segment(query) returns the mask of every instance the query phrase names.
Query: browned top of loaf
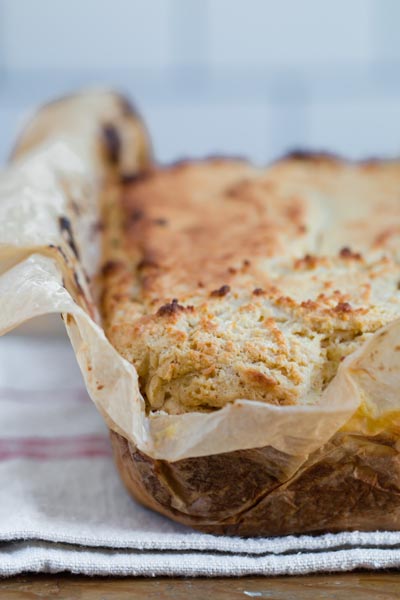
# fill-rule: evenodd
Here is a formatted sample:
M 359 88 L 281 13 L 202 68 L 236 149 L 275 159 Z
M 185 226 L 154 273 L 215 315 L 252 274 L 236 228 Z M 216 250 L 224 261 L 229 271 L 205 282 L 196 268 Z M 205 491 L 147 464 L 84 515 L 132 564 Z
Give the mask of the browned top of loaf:
M 400 164 L 395 162 L 350 164 L 327 156 L 306 157 L 297 155 L 260 170 L 244 161 L 216 159 L 183 163 L 149 172 L 126 185 L 113 207 L 108 209 L 104 267 L 105 288 L 103 310 L 106 332 L 115 347 L 138 368 L 143 392 L 152 408 L 176 412 L 217 408 L 239 397 L 283 404 L 314 401 L 337 370 L 340 360 L 381 326 L 399 314 Z

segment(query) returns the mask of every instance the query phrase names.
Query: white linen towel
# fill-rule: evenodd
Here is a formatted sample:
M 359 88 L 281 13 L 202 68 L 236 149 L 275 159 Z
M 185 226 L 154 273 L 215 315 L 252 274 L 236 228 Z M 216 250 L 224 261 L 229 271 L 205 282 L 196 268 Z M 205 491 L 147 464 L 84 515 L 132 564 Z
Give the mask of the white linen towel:
M 233 538 L 202 534 L 177 524 L 140 506 L 131 499 L 119 479 L 112 459 L 107 429 L 87 395 L 71 348 L 66 338 L 7 335 L 0 342 L 0 577 L 24 572 L 53 572 L 68 571 L 90 575 L 189 576 L 221 576 L 299 574 L 333 571 L 346 571 L 361 567 L 375 569 L 400 566 L 400 532 L 344 533 L 317 536 L 291 536 L 276 538 Z

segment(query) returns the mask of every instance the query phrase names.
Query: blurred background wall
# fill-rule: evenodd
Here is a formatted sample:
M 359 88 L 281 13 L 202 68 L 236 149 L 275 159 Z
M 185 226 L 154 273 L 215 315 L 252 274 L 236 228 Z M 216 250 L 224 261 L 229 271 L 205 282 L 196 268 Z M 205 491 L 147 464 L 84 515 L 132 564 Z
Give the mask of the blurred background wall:
M 0 162 L 4 161 L 19 125 L 36 104 L 78 87 L 99 84 L 116 86 L 133 97 L 149 125 L 159 159 L 166 162 L 183 156 L 222 153 L 245 155 L 262 164 L 292 148 L 326 149 L 353 157 L 400 154 L 400 0 L 0 0 Z

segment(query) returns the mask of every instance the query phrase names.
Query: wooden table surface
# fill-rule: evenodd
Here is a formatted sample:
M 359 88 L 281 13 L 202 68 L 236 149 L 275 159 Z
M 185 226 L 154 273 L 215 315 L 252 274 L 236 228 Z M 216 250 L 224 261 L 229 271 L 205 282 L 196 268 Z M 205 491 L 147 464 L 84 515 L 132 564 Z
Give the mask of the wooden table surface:
M 65 600 L 164 600 L 168 599 L 181 600 L 249 600 L 253 599 L 284 600 L 333 600 L 347 598 L 354 600 L 388 600 L 400 598 L 400 573 L 392 571 L 375 573 L 355 573 L 293 577 L 275 577 L 271 578 L 259 577 L 198 579 L 180 578 L 158 578 L 154 579 L 134 578 L 92 578 L 68 575 L 29 575 L 0 580 L 0 598 L 6 600 L 44 600 L 50 599 Z

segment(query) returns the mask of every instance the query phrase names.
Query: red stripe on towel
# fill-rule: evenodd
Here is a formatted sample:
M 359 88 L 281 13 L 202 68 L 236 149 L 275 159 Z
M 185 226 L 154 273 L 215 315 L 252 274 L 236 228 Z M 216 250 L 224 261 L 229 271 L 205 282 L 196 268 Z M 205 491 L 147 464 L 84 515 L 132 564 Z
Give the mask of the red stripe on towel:
M 110 443 L 107 435 L 95 434 L 83 434 L 85 435 L 65 436 L 61 436 L 56 438 L 34 437 L 13 437 L 0 439 L 0 460 L 7 460 L 19 458 L 26 458 L 40 460 L 49 460 L 96 457 L 109 457 L 111 453 Z

